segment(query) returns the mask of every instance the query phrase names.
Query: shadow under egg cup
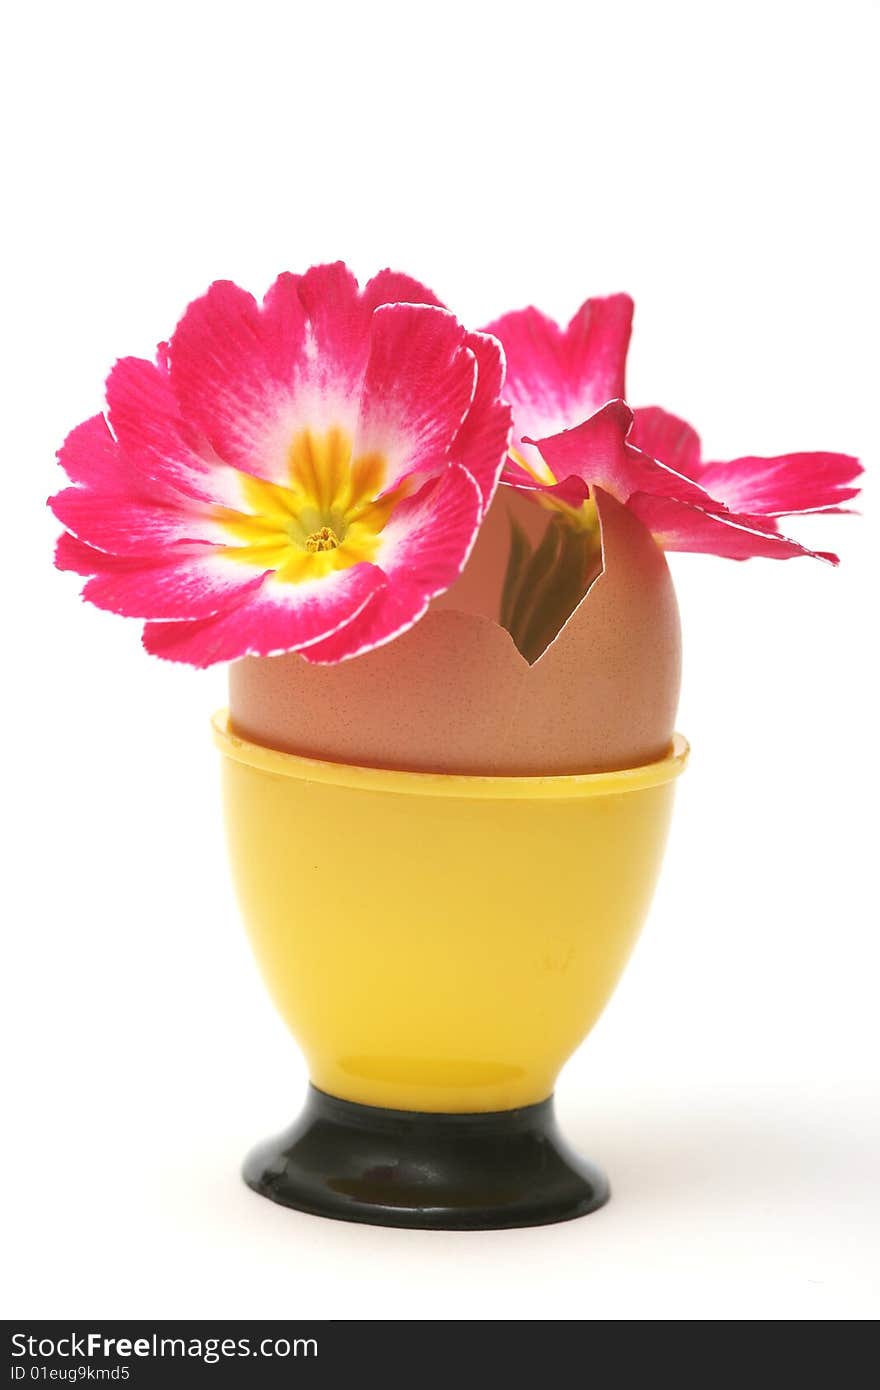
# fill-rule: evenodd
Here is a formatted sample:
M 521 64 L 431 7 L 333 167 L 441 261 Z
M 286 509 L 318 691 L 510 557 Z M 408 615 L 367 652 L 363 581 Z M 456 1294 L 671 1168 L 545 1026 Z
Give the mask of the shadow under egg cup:
M 605 1175 L 567 1148 L 553 1117 L 553 1089 L 559 1069 L 591 1029 L 617 983 L 647 912 L 663 855 L 676 779 L 687 761 L 687 743 L 678 736 L 663 761 L 617 772 L 549 777 L 496 777 L 393 771 L 324 762 L 275 751 L 236 737 L 224 713 L 214 717 L 215 738 L 224 756 L 224 796 L 230 858 L 244 921 L 270 995 L 306 1056 L 312 1083 L 304 1111 L 287 1132 L 259 1146 L 247 1159 L 243 1176 L 253 1189 L 279 1203 L 318 1215 L 395 1227 L 487 1229 L 544 1224 L 587 1214 L 608 1200 Z

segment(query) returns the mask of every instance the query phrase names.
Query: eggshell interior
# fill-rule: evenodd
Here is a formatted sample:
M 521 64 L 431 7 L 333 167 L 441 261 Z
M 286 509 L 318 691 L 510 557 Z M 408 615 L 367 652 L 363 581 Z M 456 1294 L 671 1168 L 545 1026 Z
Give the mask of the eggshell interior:
M 502 508 L 493 506 L 468 568 L 475 568 L 459 582 L 456 608 L 447 595 L 408 633 L 376 651 L 334 666 L 311 665 L 295 653 L 269 658 L 244 658 L 230 668 L 230 721 L 235 733 L 263 745 L 322 759 L 388 768 L 483 775 L 539 775 L 614 770 L 652 761 L 665 755 L 672 737 L 680 684 L 681 647 L 678 608 L 665 557 L 641 522 L 622 505 L 596 489 L 603 553 L 603 570 L 553 642 L 531 666 L 520 654 L 508 633 L 488 615 L 498 610 L 510 526 Z M 541 511 L 526 499 L 530 514 Z
M 539 543 L 551 514 L 525 495 L 507 487 L 498 489 L 481 527 L 472 553 L 462 574 L 452 587 L 432 604 L 433 611 L 460 611 L 496 619 L 500 609 L 502 591 L 510 546 L 511 521 L 515 521 L 525 533 L 534 547 Z

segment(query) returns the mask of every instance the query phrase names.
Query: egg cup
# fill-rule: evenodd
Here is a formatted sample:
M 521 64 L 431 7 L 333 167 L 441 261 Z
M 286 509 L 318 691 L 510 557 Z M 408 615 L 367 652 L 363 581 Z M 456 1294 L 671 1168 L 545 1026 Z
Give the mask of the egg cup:
M 608 1200 L 608 1182 L 597 1167 L 573 1154 L 556 1129 L 552 1093 L 559 1069 L 591 1029 L 615 987 L 645 918 L 661 863 L 677 777 L 687 761 L 687 744 L 677 735 L 667 756 L 646 766 L 587 775 L 504 777 L 394 771 L 320 761 L 267 748 L 234 735 L 225 714 L 217 715 L 213 733 L 223 756 L 225 814 L 232 869 L 244 921 L 269 993 L 306 1057 L 312 1082 L 304 1111 L 288 1131 L 256 1148 L 244 1164 L 244 1180 L 256 1191 L 284 1205 L 318 1215 L 373 1224 L 421 1228 L 488 1229 L 545 1224 L 585 1215 Z

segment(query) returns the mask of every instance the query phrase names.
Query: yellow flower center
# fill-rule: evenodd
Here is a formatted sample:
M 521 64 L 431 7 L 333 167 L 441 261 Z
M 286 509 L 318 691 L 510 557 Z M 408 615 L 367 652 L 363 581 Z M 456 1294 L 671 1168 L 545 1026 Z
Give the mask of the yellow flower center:
M 313 553 L 322 552 L 338 548 L 340 542 L 334 531 L 330 527 L 324 526 L 312 533 L 306 538 L 306 551 Z
M 362 561 L 373 561 L 381 545 L 381 534 L 393 510 L 409 489 L 405 484 L 380 497 L 387 473 L 386 459 L 376 453 L 352 457 L 352 439 L 342 430 L 333 428 L 321 433 L 305 429 L 295 435 L 288 454 L 288 479 L 284 484 L 267 482 L 244 472 L 238 474 L 243 504 L 242 509 L 221 508 L 216 515 L 233 539 L 223 552 L 232 559 L 273 570 L 280 581 L 297 582 L 319 578 Z

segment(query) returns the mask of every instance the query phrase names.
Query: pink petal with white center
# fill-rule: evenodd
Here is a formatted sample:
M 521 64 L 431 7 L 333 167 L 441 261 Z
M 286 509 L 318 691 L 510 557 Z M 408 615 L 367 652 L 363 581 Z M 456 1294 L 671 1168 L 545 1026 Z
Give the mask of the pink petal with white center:
M 501 399 L 504 371 L 503 357 L 498 341 L 482 333 L 468 333 L 464 344 L 474 355 L 477 365 L 477 381 L 473 401 L 452 445 L 451 458 L 466 468 L 477 484 L 482 498 L 482 514 L 486 513 L 494 495 L 505 462 L 510 439 L 512 422 L 510 406 Z
M 514 418 L 514 445 L 530 460 L 531 450 L 526 440 L 555 434 L 587 418 L 607 402 L 625 396 L 625 366 L 634 306 L 629 296 L 623 294 L 587 300 L 564 329 L 534 307 L 509 313 L 490 324 L 485 331 L 501 340 L 507 362 L 505 395 L 512 405 Z
M 203 433 L 220 457 L 237 467 L 272 481 L 286 482 L 288 449 L 295 430 L 309 422 L 296 418 L 296 382 L 306 368 L 305 313 L 289 277 L 282 277 L 267 297 L 269 309 L 264 315 L 252 296 L 230 282 L 216 281 L 202 297 L 190 304 L 169 343 L 171 384 L 185 417 Z
M 301 385 L 319 393 L 321 398 L 308 401 L 310 410 L 320 409 L 322 399 L 356 407 L 367 359 L 371 319 L 376 306 L 375 302 L 366 303 L 361 295 L 356 278 L 343 263 L 314 266 L 300 276 L 293 277 L 307 321 L 307 363 Z M 320 422 L 329 426 L 343 423 L 350 431 L 355 417 L 354 408 L 342 422 L 334 417 L 335 405 L 330 406 L 330 416 Z
M 124 570 L 116 557 L 107 557 L 116 562 L 90 579 L 83 589 L 83 597 L 99 608 L 127 617 L 160 621 L 210 618 L 256 592 L 271 572 L 230 560 L 210 547 L 182 549 L 163 560 L 155 559 L 134 564 L 129 560 Z
M 648 455 L 676 471 L 696 481 L 701 482 L 701 444 L 699 435 L 686 421 L 659 407 L 643 407 L 633 411 L 634 423 L 629 442 Z
M 260 587 L 268 572 L 230 560 L 213 547 L 179 547 L 167 553 L 164 558 L 123 557 L 93 550 L 65 532 L 57 543 L 55 561 L 57 568 L 71 571 L 90 578 L 83 590 L 83 597 L 99 608 L 127 617 L 158 620 L 171 620 L 207 618 L 233 605 Z
M 218 458 L 206 440 L 195 435 L 183 418 L 166 369 L 146 360 L 130 357 L 117 361 L 107 380 L 106 395 L 110 424 L 116 436 L 131 481 L 130 490 L 172 504 L 184 504 L 192 501 L 230 505 L 236 505 L 237 491 L 233 471 Z
M 858 459 L 844 454 L 817 452 L 802 452 L 767 458 L 745 457 L 722 463 L 706 463 L 701 468 L 699 480 L 705 488 L 735 510 L 774 516 L 800 513 L 839 511 L 843 503 L 856 497 L 861 489 L 852 483 L 863 471 Z
M 385 644 L 412 626 L 426 611 L 431 600 L 449 588 L 465 567 L 475 541 L 482 515 L 482 497 L 475 481 L 461 466 L 451 464 L 439 480 L 427 483 L 417 495 L 398 505 L 383 532 L 378 561 L 389 581 L 388 586 L 376 595 L 356 623 L 302 653 L 310 662 L 333 663 L 353 657 Z
M 69 487 L 49 499 L 49 505 L 60 522 L 80 540 L 97 549 L 122 556 L 147 556 L 160 554 L 171 544 L 201 542 L 228 543 L 228 535 L 206 509 L 193 506 L 187 509 L 124 495 L 79 487 Z
M 523 436 L 555 433 L 571 424 L 568 413 L 570 399 L 565 347 L 565 336 L 561 327 L 534 306 L 507 314 L 487 325 L 483 331 L 499 340 L 503 346 L 506 363 L 505 394 L 514 410 L 514 440 L 518 447 Z
M 288 651 L 301 651 L 356 622 L 364 608 L 387 581 L 373 564 L 360 563 L 316 579 L 293 584 L 270 577 L 230 609 L 204 621 L 147 623 L 143 636 L 144 646 L 151 654 L 200 667 L 235 660 L 248 655 L 269 656 Z
M 787 538 L 776 533 L 774 523 L 763 518 L 717 510 L 713 512 L 669 497 L 638 493 L 629 499 L 628 506 L 651 531 L 658 543 L 667 550 L 713 554 L 721 557 L 740 560 L 755 557 L 782 559 L 804 556 L 821 559 L 836 565 L 839 557 L 829 552 L 814 552 Z
M 307 358 L 309 330 L 306 311 L 299 294 L 299 283 L 303 277 L 283 271 L 268 289 L 254 321 L 255 336 L 259 339 L 261 351 L 257 359 L 258 373 L 260 356 L 264 359 L 266 379 L 261 385 L 268 389 L 273 382 L 283 388 L 290 387 Z M 244 366 L 246 373 L 254 365 L 246 352 Z M 253 311 L 241 300 L 242 310 L 251 316 Z M 256 381 L 256 391 L 260 390 L 260 382 Z M 212 293 L 213 285 L 203 299 Z
M 444 591 L 462 571 L 475 540 L 482 514 L 482 497 L 476 482 L 467 470 L 454 463 L 447 467 L 440 477 L 425 484 L 416 495 L 398 504 L 381 534 L 381 542 L 376 561 L 392 583 L 404 578 L 421 588 L 429 599 Z
M 356 278 L 342 262 L 312 267 L 302 275 L 280 276 L 278 285 L 289 281 L 288 292 L 294 291 L 306 316 L 306 368 L 300 386 L 312 395 L 309 409 L 320 411 L 323 398 L 346 405 L 359 395 L 368 358 L 371 322 L 374 311 L 382 305 L 399 302 L 442 307 L 433 292 L 411 277 L 387 269 L 378 273 L 360 291 Z M 328 427 L 342 423 L 331 413 L 319 421 Z M 284 357 L 280 361 L 279 380 L 286 380 Z M 269 310 L 275 287 L 266 298 L 265 310 Z M 316 391 L 322 399 L 314 398 Z
M 627 439 L 632 423 L 632 411 L 620 400 L 609 403 L 578 426 L 546 439 L 526 441 L 535 445 L 559 482 L 576 476 L 589 484 L 595 484 L 625 503 L 634 492 L 645 492 L 705 502 L 711 501 L 702 488 L 629 444 Z
M 221 457 L 241 469 L 283 484 L 288 477 L 288 453 L 293 436 L 304 428 L 322 432 L 335 427 L 353 435 L 362 383 L 367 361 L 373 312 L 390 295 L 436 302 L 433 293 L 409 277 L 385 270 L 359 291 L 356 279 L 343 264 L 313 267 L 303 275 L 282 274 L 268 292 L 261 308 L 251 296 L 228 282 L 218 282 L 188 308 L 172 339 L 169 350 L 173 386 L 186 416 L 197 424 Z
M 397 304 L 378 308 L 372 317 L 370 353 L 364 381 L 354 447 L 354 458 L 379 454 L 386 462 L 383 491 L 393 490 L 405 477 L 420 482 L 439 473 L 450 459 L 450 450 L 474 398 L 478 364 L 466 341 L 468 335 L 452 314 L 438 308 Z
M 55 560 L 57 568 L 77 573 L 90 579 L 83 589 L 83 597 L 99 608 L 127 617 L 156 620 L 200 619 L 210 617 L 236 603 L 259 588 L 269 571 L 234 561 L 213 546 L 171 547 L 163 557 L 138 557 L 113 555 L 91 548 L 65 532 L 57 542 Z
M 566 359 L 573 388 L 572 401 L 581 412 L 585 404 L 595 406 L 625 395 L 625 371 L 634 307 L 631 297 L 625 293 L 588 299 L 571 319 L 565 334 Z

